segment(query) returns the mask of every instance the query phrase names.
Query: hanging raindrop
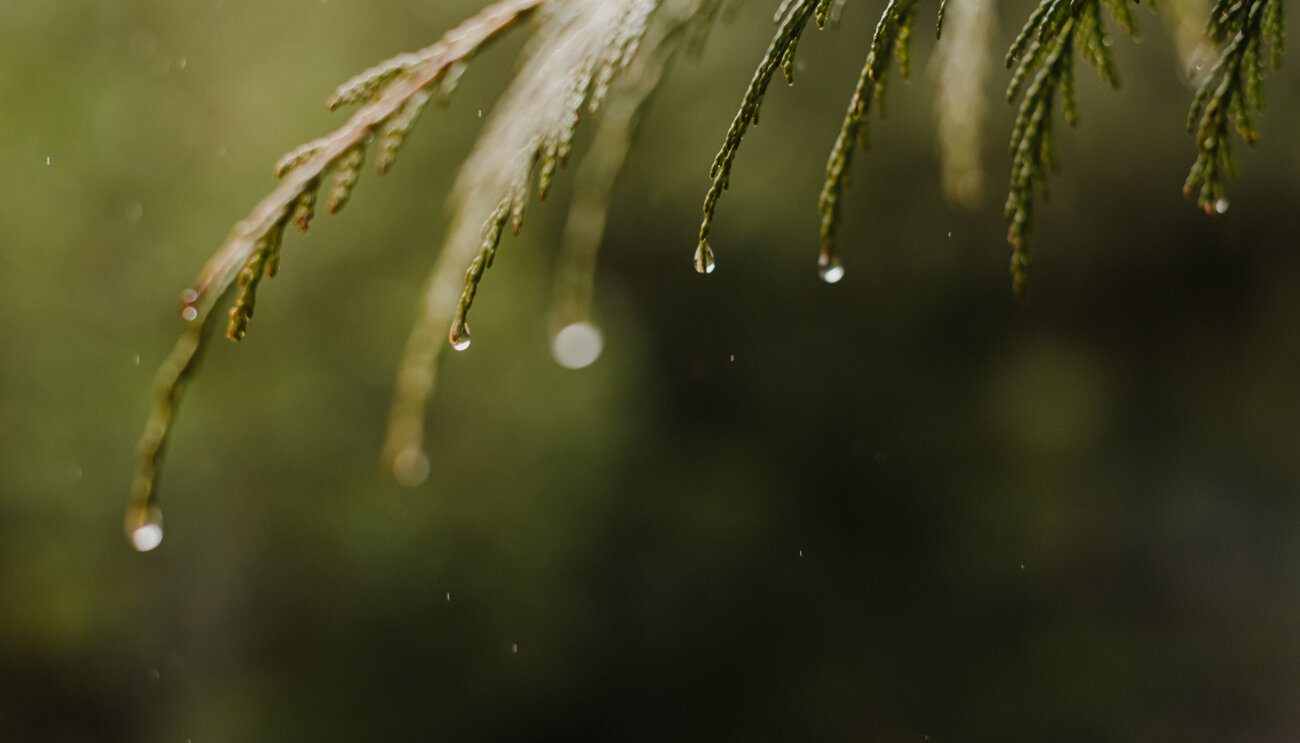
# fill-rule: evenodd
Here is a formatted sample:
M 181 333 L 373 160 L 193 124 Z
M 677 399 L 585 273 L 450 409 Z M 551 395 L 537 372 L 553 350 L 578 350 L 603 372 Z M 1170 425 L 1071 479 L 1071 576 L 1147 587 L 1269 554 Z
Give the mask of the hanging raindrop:
M 1215 202 L 1214 207 L 1215 212 L 1219 214 L 1225 214 L 1229 207 L 1229 201 L 1225 198 L 1220 198 Z
M 716 266 L 713 251 L 707 242 L 701 242 L 697 248 L 694 259 L 694 264 L 697 271 L 702 274 L 710 274 L 715 271 Z
M 148 552 L 158 547 L 163 538 L 162 519 L 161 510 L 155 506 L 150 506 L 142 512 L 134 512 L 129 516 L 127 525 L 129 538 L 133 547 L 139 552 Z
M 603 349 L 603 338 L 599 329 L 590 322 L 574 322 L 561 329 L 554 337 L 551 348 L 553 356 L 557 363 L 568 369 L 581 369 L 595 362 L 599 357 Z
M 398 453 L 392 462 L 391 469 L 393 478 L 401 485 L 410 488 L 418 487 L 426 480 L 430 472 L 431 466 L 428 457 L 419 447 L 409 446 Z
M 450 342 L 454 350 L 459 351 L 464 351 L 470 346 L 471 340 L 470 332 L 467 323 L 458 320 L 453 326 L 449 336 Z
M 828 284 L 833 284 L 838 282 L 844 277 L 845 271 L 838 257 L 824 254 L 819 257 L 818 266 L 818 272 L 821 279 Z

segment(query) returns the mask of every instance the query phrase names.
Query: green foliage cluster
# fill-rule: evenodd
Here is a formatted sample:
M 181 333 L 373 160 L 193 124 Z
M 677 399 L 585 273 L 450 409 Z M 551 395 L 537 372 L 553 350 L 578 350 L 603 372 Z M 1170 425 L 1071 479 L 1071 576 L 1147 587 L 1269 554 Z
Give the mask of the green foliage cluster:
M 1209 36 L 1217 43 L 1226 43 L 1219 60 L 1199 87 L 1189 111 L 1187 128 L 1196 138 L 1198 153 L 1184 186 L 1184 193 L 1207 213 L 1221 212 L 1226 209 L 1225 179 L 1236 179 L 1237 167 L 1229 141 L 1228 124 L 1231 119 L 1244 141 L 1252 147 L 1260 137 L 1251 111 L 1263 110 L 1264 103 L 1262 82 L 1265 44 L 1269 45 L 1268 65 L 1274 72 L 1280 69 L 1284 47 L 1284 20 L 1281 0 L 1219 0 L 1214 7 L 1208 25 Z
M 1047 173 L 1055 168 L 1053 109 L 1058 96 L 1067 123 L 1074 127 L 1078 118 L 1075 90 L 1074 58 L 1076 53 L 1097 70 L 1102 82 L 1118 87 L 1119 78 L 1110 48 L 1111 43 L 1102 21 L 1100 7 L 1104 3 L 1114 19 L 1131 35 L 1137 34 L 1137 24 L 1127 0 L 1046 0 L 1031 15 L 1006 56 L 1006 67 L 1015 69 L 1006 93 L 1007 102 L 1012 102 L 1024 92 L 1009 144 L 1012 158 L 1010 191 L 1005 206 L 1005 214 L 1009 222 L 1008 240 L 1013 248 L 1010 270 L 1015 294 L 1019 297 L 1025 296 L 1030 260 L 1027 247 L 1035 192 L 1047 194 Z
M 509 151 L 476 164 L 491 193 L 471 204 L 479 241 L 468 253 L 446 250 L 433 277 L 400 374 L 387 454 L 399 480 L 417 483 L 424 475 L 405 477 L 399 471 L 428 472 L 419 450 L 423 408 L 432 384 L 437 351 L 429 346 L 428 324 L 448 321 L 450 345 L 459 350 L 469 346 L 468 314 L 507 225 L 519 232 L 533 184 L 542 200 L 570 155 L 581 112 L 596 113 L 614 86 L 623 84 L 627 99 L 612 119 L 623 129 L 605 152 L 611 164 L 596 182 L 611 183 L 639 106 L 658 83 L 679 30 L 708 26 L 723 0 L 498 0 L 427 49 L 391 58 L 342 84 L 328 101 L 329 108 L 360 106 L 344 127 L 285 155 L 274 169 L 281 182 L 233 231 L 183 298 L 182 315 L 189 326 L 158 373 L 152 412 L 141 441 L 127 525 L 130 532 L 159 521 L 154 485 L 159 460 L 181 387 L 197 364 L 210 311 L 227 290 L 237 286 L 225 333 L 233 341 L 245 337 L 262 278 L 277 274 L 284 232 L 290 223 L 307 232 L 326 172 L 334 173 L 325 208 L 332 213 L 346 205 L 372 144 L 379 173 L 389 170 L 410 131 L 431 100 L 446 102 L 478 49 L 527 15 L 539 17 L 533 45 L 505 102 L 511 104 L 488 146 Z M 1056 167 L 1054 113 L 1058 102 L 1068 125 L 1077 123 L 1074 59 L 1080 57 L 1112 88 L 1120 82 L 1101 8 L 1131 36 L 1138 32 L 1131 0 L 1042 0 L 1006 54 L 1006 67 L 1014 68 L 1006 95 L 1008 102 L 1021 99 L 1010 138 L 1011 174 L 1006 207 L 1013 293 L 1024 297 L 1031 260 L 1028 247 L 1036 196 L 1047 194 L 1047 176 Z M 1226 208 L 1224 183 L 1237 173 L 1226 131 L 1230 119 L 1248 145 L 1259 139 L 1252 114 L 1263 107 L 1262 79 L 1266 46 L 1271 69 L 1280 67 L 1285 31 L 1281 0 L 1218 0 L 1209 23 L 1208 38 L 1223 46 L 1219 59 L 1197 91 L 1187 122 L 1199 152 L 1183 190 L 1209 213 Z M 821 218 L 818 266 L 822 279 L 833 284 L 845 275 L 835 244 L 855 149 L 867 149 L 868 116 L 873 100 L 883 113 L 890 64 L 896 61 L 905 80 L 912 69 L 911 47 L 919 1 L 889 0 L 876 26 L 866 58 L 829 157 L 818 205 Z M 728 188 L 737 151 L 749 127 L 757 124 L 768 87 L 778 71 L 793 85 L 797 48 L 810 20 L 820 29 L 838 23 L 847 0 L 781 0 L 774 18 L 777 29 L 751 80 L 711 167 L 694 262 L 699 273 L 713 273 L 717 264 L 709 238 L 719 198 Z M 567 302 L 582 316 L 598 233 L 579 261 L 584 276 L 567 278 L 575 293 Z M 464 272 L 458 299 L 441 315 L 446 271 Z M 941 38 L 948 0 L 939 0 L 935 34 Z M 663 16 L 665 29 L 650 35 L 651 19 Z M 603 204 L 581 203 L 586 220 Z

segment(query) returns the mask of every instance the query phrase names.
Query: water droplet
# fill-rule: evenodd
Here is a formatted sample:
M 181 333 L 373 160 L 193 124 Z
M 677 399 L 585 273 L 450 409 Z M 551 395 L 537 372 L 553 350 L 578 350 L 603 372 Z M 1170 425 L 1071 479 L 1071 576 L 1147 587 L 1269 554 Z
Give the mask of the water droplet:
M 422 484 L 428 477 L 431 467 L 430 462 L 426 454 L 416 446 L 404 448 L 394 459 L 392 465 L 392 474 L 395 480 L 402 486 L 413 488 Z
M 1215 202 L 1214 207 L 1215 212 L 1219 214 L 1225 214 L 1229 207 L 1229 201 L 1225 198 L 1220 198 Z
M 694 264 L 697 271 L 702 274 L 712 274 L 716 268 L 716 264 L 711 246 L 706 242 L 701 242 L 697 248 L 694 259 Z
M 845 271 L 838 257 L 824 254 L 819 258 L 818 265 L 818 272 L 821 279 L 828 284 L 833 284 L 838 282 L 844 277 Z
M 447 602 L 451 602 L 451 594 L 450 592 L 446 592 L 445 597 Z
M 471 345 L 471 335 L 467 324 L 458 320 L 453 326 L 449 338 L 450 342 L 454 350 L 459 351 L 464 351 Z
M 187 305 L 182 309 L 181 314 L 182 319 L 188 322 L 193 321 L 197 318 L 198 314 L 197 308 L 191 305 Z
M 136 354 L 133 359 L 133 363 L 135 366 L 139 366 L 141 362 L 141 358 L 140 354 Z
M 143 512 L 133 511 L 129 516 L 128 526 L 130 539 L 133 547 L 139 552 L 147 552 L 157 548 L 163 539 L 162 516 L 161 511 L 155 506 L 150 506 Z
M 593 324 L 586 322 L 576 322 L 568 325 L 559 331 L 553 338 L 551 349 L 554 358 L 559 365 L 569 369 L 578 369 L 586 367 L 598 359 L 603 349 L 603 339 L 599 329 Z
M 512 645 L 512 653 L 517 654 L 518 652 L 518 644 L 516 643 Z
M 51 165 L 51 156 L 47 155 L 45 159 L 45 163 L 47 166 Z

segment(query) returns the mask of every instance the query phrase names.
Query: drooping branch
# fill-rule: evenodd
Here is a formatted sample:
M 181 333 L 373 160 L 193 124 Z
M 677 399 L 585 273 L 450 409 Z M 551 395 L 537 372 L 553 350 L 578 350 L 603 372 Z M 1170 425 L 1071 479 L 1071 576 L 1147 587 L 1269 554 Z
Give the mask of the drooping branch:
M 331 101 L 331 107 L 372 97 L 338 130 L 291 153 L 276 166 L 282 182 L 233 228 L 229 236 L 203 268 L 194 286 L 182 294 L 181 317 L 188 325 L 160 368 L 154 383 L 153 401 L 146 425 L 137 447 L 136 464 L 125 525 L 135 547 L 152 550 L 162 538 L 156 486 L 158 467 L 174 413 L 186 382 L 195 369 L 208 336 L 207 328 L 215 305 L 239 278 L 242 290 L 231 312 L 228 334 L 234 341 L 242 337 L 251 316 L 255 289 L 263 273 L 273 274 L 277 267 L 282 232 L 290 220 L 305 231 L 323 173 L 348 158 L 334 192 L 333 209 L 341 207 L 360 165 L 358 156 L 374 132 L 422 97 L 424 91 L 447 75 L 487 43 L 547 0 L 500 0 L 458 26 L 428 48 L 373 68 L 345 84 Z

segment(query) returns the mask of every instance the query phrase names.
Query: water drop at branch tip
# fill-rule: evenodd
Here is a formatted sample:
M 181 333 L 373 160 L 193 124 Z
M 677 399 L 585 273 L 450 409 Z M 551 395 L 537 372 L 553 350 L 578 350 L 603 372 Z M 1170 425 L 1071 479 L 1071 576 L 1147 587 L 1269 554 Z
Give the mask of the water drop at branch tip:
M 408 446 L 398 453 L 394 458 L 391 465 L 392 476 L 397 483 L 405 487 L 414 488 L 422 484 L 427 478 L 430 472 L 431 464 L 426 454 L 418 446 Z
M 832 284 L 839 282 L 845 276 L 845 271 L 838 257 L 834 257 L 823 254 L 819 259 L 818 264 L 818 272 L 820 277 L 825 283 Z
M 133 510 L 128 516 L 127 532 L 132 545 L 138 552 L 148 552 L 158 547 L 163 539 L 162 518 L 161 511 L 156 507 L 149 507 L 146 511 L 140 513 Z
M 454 350 L 459 351 L 464 351 L 471 345 L 471 338 L 470 331 L 467 324 L 461 323 L 453 327 L 449 339 Z
M 553 338 L 551 348 L 553 357 L 558 364 L 569 369 L 581 369 L 595 362 L 603 351 L 603 338 L 599 328 L 588 322 L 575 322 L 564 327 Z
M 715 271 L 716 265 L 713 252 L 707 242 L 701 242 L 697 248 L 694 259 L 694 264 L 698 273 L 705 274 L 710 274 Z

